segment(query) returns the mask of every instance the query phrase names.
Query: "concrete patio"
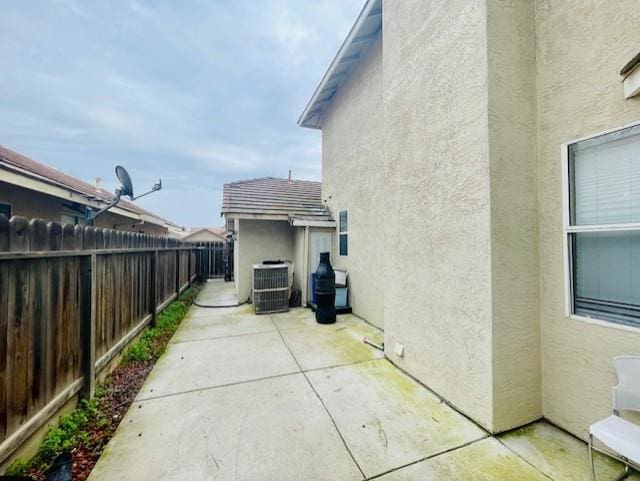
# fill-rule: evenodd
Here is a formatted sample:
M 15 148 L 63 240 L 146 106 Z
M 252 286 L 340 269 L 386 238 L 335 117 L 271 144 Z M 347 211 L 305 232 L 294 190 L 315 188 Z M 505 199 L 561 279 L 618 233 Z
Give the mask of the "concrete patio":
M 283 314 L 256 316 L 248 304 L 240 307 L 211 309 L 194 306 L 137 397 L 89 479 L 93 481 L 125 480 L 343 481 L 373 479 L 384 481 L 479 480 L 496 481 L 555 480 L 583 481 L 589 478 L 586 445 L 543 421 L 495 438 L 390 364 L 379 351 L 361 342 L 364 336 L 381 343 L 382 332 L 353 315 L 340 316 L 334 325 L 322 326 L 315 323 L 311 310 L 295 309 Z M 211 280 L 199 296 L 198 303 L 227 304 L 234 302 L 233 285 Z M 600 480 L 612 480 L 623 469 L 618 463 L 599 455 L 596 462 Z

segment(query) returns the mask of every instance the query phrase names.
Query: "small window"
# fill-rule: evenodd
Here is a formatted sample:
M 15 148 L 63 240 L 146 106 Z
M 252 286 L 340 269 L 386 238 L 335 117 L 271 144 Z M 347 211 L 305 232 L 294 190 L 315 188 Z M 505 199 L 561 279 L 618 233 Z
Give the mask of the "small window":
M 568 266 L 569 298 L 571 313 L 640 327 L 640 125 L 638 125 L 568 145 L 567 185 L 568 205 L 567 220 L 565 228 L 568 256 Z
M 4 215 L 9 219 L 11 218 L 12 212 L 12 207 L 10 204 L 0 203 L 0 214 Z
M 339 212 L 339 252 L 340 256 L 348 256 L 348 214 L 346 210 L 344 210 Z
M 62 214 L 60 222 L 63 225 L 67 224 L 76 225 L 88 225 L 88 222 L 86 218 L 81 216 L 74 215 L 68 214 Z

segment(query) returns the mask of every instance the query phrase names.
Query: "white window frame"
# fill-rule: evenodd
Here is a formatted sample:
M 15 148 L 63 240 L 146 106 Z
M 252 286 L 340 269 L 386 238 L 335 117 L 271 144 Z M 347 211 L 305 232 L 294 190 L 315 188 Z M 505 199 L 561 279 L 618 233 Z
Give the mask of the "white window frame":
M 341 257 L 348 257 L 349 251 L 349 236 L 348 232 L 349 228 L 349 216 L 348 209 L 341 209 L 338 214 L 338 255 Z M 341 254 L 341 235 L 347 235 L 347 254 Z M 343 212 L 346 213 L 347 219 L 347 230 L 345 231 L 340 230 L 342 229 L 340 217 Z
M 573 293 L 573 275 L 572 254 L 570 246 L 570 235 L 574 233 L 585 232 L 630 231 L 640 230 L 640 223 L 611 224 L 580 226 L 571 226 L 570 221 L 569 148 L 574 144 L 640 125 L 640 120 L 597 133 L 574 139 L 561 145 L 562 172 L 562 179 L 563 237 L 562 241 L 563 249 L 564 271 L 564 312 L 566 317 L 606 327 L 636 332 L 640 332 L 640 327 L 603 319 L 576 314 L 574 310 Z

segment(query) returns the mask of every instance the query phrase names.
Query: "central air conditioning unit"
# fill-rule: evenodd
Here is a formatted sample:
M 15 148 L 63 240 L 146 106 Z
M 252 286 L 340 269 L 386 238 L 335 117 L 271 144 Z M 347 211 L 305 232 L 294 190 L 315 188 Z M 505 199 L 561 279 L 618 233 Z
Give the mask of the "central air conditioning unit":
M 257 264 L 253 266 L 253 303 L 255 314 L 263 314 L 281 312 L 285 312 L 289 310 L 289 265 L 284 263 L 276 264 Z

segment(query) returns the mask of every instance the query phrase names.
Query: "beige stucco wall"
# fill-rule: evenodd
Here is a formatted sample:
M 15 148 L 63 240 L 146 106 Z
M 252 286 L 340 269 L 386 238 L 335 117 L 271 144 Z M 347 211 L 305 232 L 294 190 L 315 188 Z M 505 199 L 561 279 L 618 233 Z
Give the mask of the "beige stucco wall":
M 526 423 L 541 417 L 540 328 L 538 306 L 537 164 L 536 151 L 535 21 L 533 1 L 488 0 L 487 4 L 488 102 L 489 149 L 491 198 L 491 269 L 493 400 L 493 431 L 503 431 Z
M 564 315 L 561 143 L 640 120 L 640 99 L 624 100 L 619 70 L 637 51 L 640 40 L 640 14 L 634 1 L 609 2 L 602 0 L 384 0 L 382 46 L 377 42 L 336 98 L 323 121 L 323 192 L 337 219 L 339 209 L 349 208 L 350 253 L 347 259 L 336 258 L 336 264 L 358 273 L 356 258 L 368 247 L 354 244 L 353 233 L 367 231 L 354 223 L 382 207 L 382 284 L 386 356 L 491 431 L 502 431 L 543 416 L 584 439 L 588 425 L 611 411 L 611 386 L 617 381 L 610 362 L 615 355 L 640 353 L 640 329 L 570 318 Z M 369 177 L 377 161 L 377 133 L 382 131 L 384 178 Z M 381 77 L 382 113 L 376 109 L 377 85 Z M 404 358 L 392 352 L 397 341 L 405 346 Z
M 551 421 L 584 438 L 589 424 L 611 412 L 611 387 L 617 381 L 611 364 L 612 357 L 623 354 L 640 354 L 640 330 L 623 328 L 610 324 L 600 325 L 564 317 L 561 144 L 582 136 L 593 134 L 640 119 L 640 98 L 624 100 L 619 69 L 637 53 L 640 43 L 640 11 L 636 0 L 621 0 L 613 2 L 602 0 L 544 0 L 536 3 L 539 174 L 540 310 L 542 322 L 543 412 Z
M 235 280 L 238 298 L 241 303 L 251 296 L 252 282 L 252 266 L 265 260 L 294 260 L 294 242 L 293 229 L 287 221 L 258 220 L 240 219 L 238 223 L 238 232 L 235 247 Z
M 490 168 L 488 157 L 486 8 L 483 0 L 386 0 L 383 5 L 383 28 L 384 156 L 385 168 L 383 224 L 386 249 L 384 253 L 385 351 L 392 361 L 415 376 L 458 408 L 486 427 L 492 428 L 493 414 L 491 317 L 491 263 Z M 396 341 L 405 345 L 404 359 L 396 356 L 393 351 Z
M 341 88 L 322 122 L 323 136 L 323 168 L 322 177 L 323 195 L 337 223 L 340 210 L 348 209 L 348 256 L 339 256 L 339 237 L 336 232 L 332 260 L 332 265 L 349 271 L 349 301 L 354 313 L 381 328 L 385 325 L 384 319 L 383 228 L 387 219 L 383 214 L 383 187 L 384 181 L 382 97 L 382 39 L 380 35 L 368 49 L 364 58 L 358 68 Z

